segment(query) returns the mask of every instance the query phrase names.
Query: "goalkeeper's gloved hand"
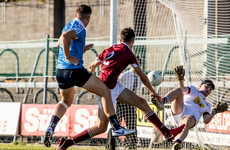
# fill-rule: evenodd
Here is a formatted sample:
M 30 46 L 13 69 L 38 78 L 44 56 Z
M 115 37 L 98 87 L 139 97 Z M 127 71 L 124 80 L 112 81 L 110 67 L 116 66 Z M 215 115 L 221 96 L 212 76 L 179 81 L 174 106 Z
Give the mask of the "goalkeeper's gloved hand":
M 179 81 L 184 81 L 185 70 L 183 69 L 183 65 L 179 66 L 178 66 L 175 68 L 174 69 L 176 76 Z
M 218 102 L 218 103 L 212 110 L 212 114 L 215 115 L 215 114 L 223 112 L 228 110 L 228 105 L 229 104 L 225 103 Z

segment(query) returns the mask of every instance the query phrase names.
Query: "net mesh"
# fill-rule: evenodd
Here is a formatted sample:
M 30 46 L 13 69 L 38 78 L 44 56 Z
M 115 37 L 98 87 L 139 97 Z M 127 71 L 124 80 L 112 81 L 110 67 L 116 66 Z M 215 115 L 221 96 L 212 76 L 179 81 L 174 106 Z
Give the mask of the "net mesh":
M 136 37 L 135 44 L 133 49 L 134 53 L 142 59 L 142 68 L 145 73 L 155 70 L 160 71 L 165 80 L 158 86 L 153 88 L 162 96 L 166 95 L 169 91 L 177 87 L 177 82 L 174 72 L 174 67 L 181 64 L 185 65 L 186 73 L 186 85 L 193 85 L 198 87 L 201 81 L 205 79 L 212 79 L 217 87 L 207 99 L 213 106 L 219 101 L 223 101 L 229 104 L 230 88 L 230 64 L 229 42 L 230 32 L 230 2 L 227 0 L 195 0 L 191 1 L 185 0 L 117 0 L 117 14 L 118 18 L 117 31 L 118 38 L 121 30 L 125 27 L 130 27 L 135 29 Z M 0 63 L 5 65 L 0 65 L 0 97 L 1 101 L 24 101 L 28 88 L 30 88 L 27 103 L 41 103 L 44 77 L 47 76 L 49 82 L 47 86 L 53 90 L 48 94 L 48 103 L 56 103 L 56 97 L 51 93 L 55 93 L 60 101 L 60 93 L 58 93 L 55 77 L 56 53 L 50 52 L 49 57 L 48 74 L 45 76 L 45 53 L 41 51 L 46 48 L 46 40 L 37 40 L 39 41 L 0 42 Z M 72 20 L 77 5 L 81 3 L 91 5 L 93 9 L 93 13 L 100 12 L 100 15 L 96 17 L 92 15 L 91 22 L 87 28 L 90 30 L 88 37 L 95 37 L 87 39 L 87 43 L 94 43 L 95 48 L 84 55 L 84 63 L 86 68 L 104 48 L 109 47 L 109 19 L 110 5 L 109 1 L 93 1 L 66 0 L 66 22 Z M 189 149 L 193 149 L 197 147 L 220 149 L 223 147 L 229 149 L 229 113 L 219 114 L 207 125 L 200 123 L 189 133 L 184 146 Z M 137 109 L 137 120 L 138 140 L 137 147 L 163 148 L 170 147 L 172 143 L 164 142 L 160 144 L 154 144 L 162 142 L 162 137 L 144 117 L 141 112 Z M 97 104 L 95 96 L 89 93 L 82 94 L 82 90 L 76 88 L 75 100 L 82 104 L 87 104 L 91 99 L 93 104 Z M 163 112 L 159 112 L 155 106 L 151 106 L 163 122 L 170 127 L 175 124 L 170 115 L 170 105 L 168 105 Z M 144 86 L 136 93 L 145 99 L 150 103 L 150 96 L 148 91 Z M 52 39 L 49 44 L 50 51 L 57 52 L 56 45 L 56 39 Z M 37 102 L 35 96 L 39 101 Z
M 181 58 L 181 63 L 186 67 L 186 77 L 187 85 L 199 83 L 201 80 L 210 79 L 214 81 L 217 87 L 207 99 L 214 106 L 219 101 L 230 103 L 226 98 L 222 98 L 223 93 L 229 93 L 225 84 L 229 79 L 229 66 L 224 65 L 229 61 L 227 48 L 229 48 L 229 14 L 229 1 L 211 1 L 213 0 L 205 1 L 183 1 L 177 0 L 175 1 L 168 1 L 162 3 L 169 3 L 168 7 L 172 10 L 175 28 L 177 32 L 177 37 L 179 45 L 179 49 Z M 221 130 L 227 126 L 222 119 L 218 121 L 218 117 L 224 119 L 225 117 L 218 114 L 206 127 L 201 120 L 199 125 L 191 132 L 186 141 L 193 142 L 203 147 L 216 148 L 228 145 L 223 138 L 228 137 L 229 132 L 226 130 Z M 198 137 L 197 140 L 194 141 L 194 137 Z M 213 142 L 217 140 L 220 142 Z M 203 138 L 208 137 L 210 138 Z

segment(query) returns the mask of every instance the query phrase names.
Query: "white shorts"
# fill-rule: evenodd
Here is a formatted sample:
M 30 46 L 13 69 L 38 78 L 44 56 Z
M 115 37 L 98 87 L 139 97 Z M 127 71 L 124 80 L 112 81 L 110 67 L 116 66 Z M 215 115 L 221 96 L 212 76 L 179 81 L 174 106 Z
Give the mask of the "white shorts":
M 116 86 L 112 89 L 110 89 L 111 92 L 112 102 L 115 109 L 116 102 L 115 104 L 116 100 L 121 93 L 126 87 L 122 84 L 118 82 L 117 82 Z M 101 97 L 98 96 L 98 98 L 99 108 L 102 109 L 102 106 Z
M 183 110 L 180 114 L 176 115 L 173 115 L 172 113 L 172 115 L 174 119 L 176 124 L 179 125 L 180 125 L 181 120 L 185 117 L 188 116 L 193 116 L 194 117 L 196 121 L 196 125 L 198 122 L 198 121 L 196 117 L 195 116 L 195 114 L 191 113 L 194 111 L 190 110 L 190 109 L 187 105 L 183 105 Z

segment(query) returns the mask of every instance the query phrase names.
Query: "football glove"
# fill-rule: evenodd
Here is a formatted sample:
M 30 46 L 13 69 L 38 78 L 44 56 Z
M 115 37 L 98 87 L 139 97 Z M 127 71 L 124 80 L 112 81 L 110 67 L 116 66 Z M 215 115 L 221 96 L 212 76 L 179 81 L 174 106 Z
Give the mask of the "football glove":
M 175 68 L 174 69 L 176 76 L 179 81 L 184 81 L 185 71 L 183 68 L 183 65 L 179 66 L 178 66 Z
M 225 103 L 218 102 L 218 103 L 212 110 L 212 114 L 215 115 L 215 114 L 223 112 L 228 110 L 228 105 L 229 104 Z
M 163 103 L 158 101 L 157 98 L 152 96 L 151 98 L 151 102 L 158 108 L 156 109 L 163 110 L 164 108 L 164 104 Z

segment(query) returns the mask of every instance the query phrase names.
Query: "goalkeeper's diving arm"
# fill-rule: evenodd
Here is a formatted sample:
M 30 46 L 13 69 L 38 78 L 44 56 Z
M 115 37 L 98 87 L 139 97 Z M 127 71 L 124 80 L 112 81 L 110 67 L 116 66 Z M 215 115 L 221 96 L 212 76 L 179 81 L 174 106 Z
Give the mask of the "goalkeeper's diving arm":
M 212 110 L 211 114 L 210 114 L 206 112 L 203 114 L 203 120 L 205 121 L 202 121 L 206 124 L 207 124 L 211 121 L 215 114 L 224 112 L 228 110 L 228 105 L 229 104 L 225 103 L 218 102 L 218 104 L 216 104 L 214 108 Z

